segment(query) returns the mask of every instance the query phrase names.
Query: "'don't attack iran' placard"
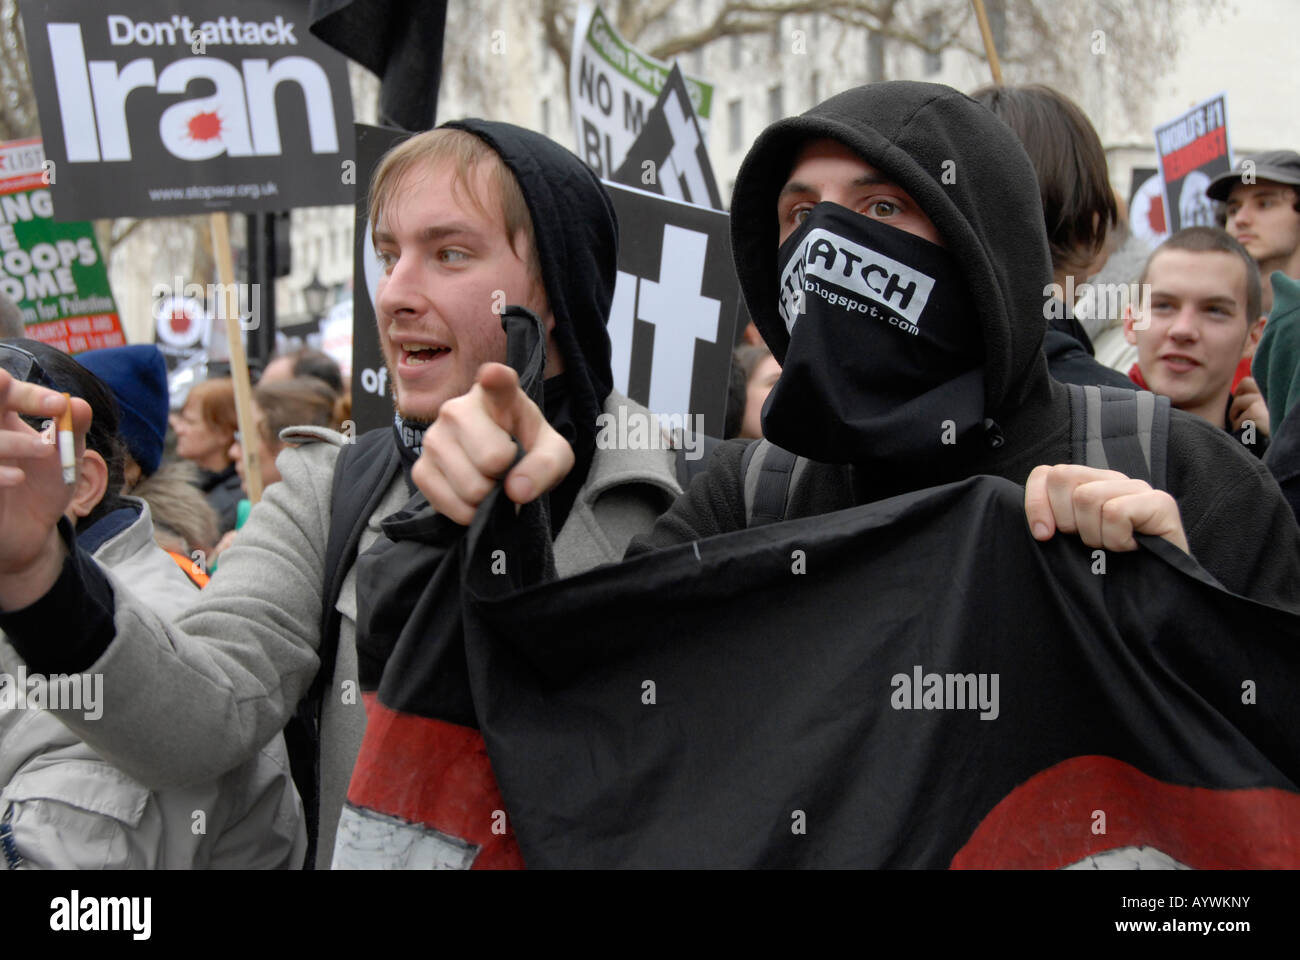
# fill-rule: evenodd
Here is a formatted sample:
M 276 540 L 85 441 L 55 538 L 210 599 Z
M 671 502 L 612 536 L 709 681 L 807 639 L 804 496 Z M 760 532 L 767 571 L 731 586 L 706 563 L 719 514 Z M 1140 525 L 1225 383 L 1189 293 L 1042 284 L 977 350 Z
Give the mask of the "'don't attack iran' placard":
M 54 200 L 60 219 L 130 216 L 149 217 L 351 203 L 351 105 L 345 59 L 309 33 L 308 5 L 272 0 L 120 0 L 94 5 L 80 0 L 20 0 L 31 70 L 48 157 L 55 166 Z
M 105 264 L 89 221 L 55 222 L 48 173 L 40 138 L 0 143 L 0 289 L 21 308 L 27 335 L 72 354 L 126 344 Z

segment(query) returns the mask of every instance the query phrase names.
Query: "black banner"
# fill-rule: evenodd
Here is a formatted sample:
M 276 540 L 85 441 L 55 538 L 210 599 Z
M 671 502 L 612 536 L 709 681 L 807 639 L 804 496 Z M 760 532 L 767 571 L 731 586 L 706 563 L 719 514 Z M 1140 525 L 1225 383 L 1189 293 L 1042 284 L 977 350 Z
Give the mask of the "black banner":
M 730 250 L 729 215 L 606 182 L 619 218 L 618 278 L 608 324 L 612 348 L 614 387 L 661 416 L 702 416 L 704 434 L 722 438 L 735 327 L 741 299 Z
M 479 510 L 464 546 L 465 648 L 475 712 L 520 850 L 528 867 L 1172 868 L 1300 867 L 1300 746 L 1294 732 L 1300 722 L 1300 612 L 1269 607 L 1226 592 L 1190 558 L 1164 541 L 1147 538 L 1135 554 L 1091 551 L 1071 535 L 1035 543 L 1025 524 L 1022 488 L 1000 478 L 978 477 L 853 509 L 706 538 L 554 582 L 538 582 L 523 518 L 498 490 Z
M 249 211 L 350 203 L 355 179 L 350 150 L 351 103 L 345 59 L 309 33 L 306 5 L 273 0 L 118 0 L 89 5 L 80 0 L 21 0 L 33 84 L 41 118 L 56 213 L 60 220 L 123 216 L 152 217 L 232 210 Z
M 353 349 L 352 360 L 352 415 L 358 434 L 392 423 L 394 404 L 391 384 L 379 341 L 374 308 L 378 280 L 382 272 L 372 241 L 367 217 L 368 185 L 375 169 L 386 152 L 411 135 L 400 129 L 355 124 L 355 146 L 358 180 L 354 237 Z

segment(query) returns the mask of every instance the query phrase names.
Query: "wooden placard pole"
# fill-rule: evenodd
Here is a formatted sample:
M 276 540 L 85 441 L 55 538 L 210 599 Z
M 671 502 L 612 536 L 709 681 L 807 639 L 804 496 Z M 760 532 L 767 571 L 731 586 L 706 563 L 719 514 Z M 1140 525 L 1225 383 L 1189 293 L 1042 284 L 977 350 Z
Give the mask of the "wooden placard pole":
M 991 68 L 993 83 L 999 86 L 1003 83 L 999 60 L 983 0 L 972 0 L 981 32 L 986 53 Z
M 241 438 L 240 449 L 242 454 L 246 492 L 251 503 L 259 503 L 262 492 L 262 473 L 252 413 L 251 384 L 241 332 L 239 300 L 236 288 L 229 230 L 229 216 L 225 211 L 210 214 L 210 221 L 214 255 L 216 259 L 230 354 L 231 379 L 233 383 L 237 417 Z M 254 298 L 249 297 L 250 306 L 255 303 Z

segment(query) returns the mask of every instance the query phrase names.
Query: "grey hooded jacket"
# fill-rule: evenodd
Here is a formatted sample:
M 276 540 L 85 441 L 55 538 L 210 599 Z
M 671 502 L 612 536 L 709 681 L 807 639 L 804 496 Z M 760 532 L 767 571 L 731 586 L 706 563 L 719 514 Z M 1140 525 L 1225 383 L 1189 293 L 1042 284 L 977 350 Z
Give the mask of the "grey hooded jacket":
M 77 708 L 66 712 L 93 729 L 105 716 L 104 693 L 116 679 L 93 671 L 63 681 L 27 678 L 13 650 L 0 634 L 0 779 L 0 819 L 7 820 L 14 844 L 0 858 L 0 868 L 93 869 L 118 868 L 208 868 L 255 869 L 294 868 L 301 864 L 307 841 L 302 807 L 291 778 L 283 739 L 277 734 L 239 766 L 187 786 L 152 789 L 102 757 L 31 695 L 70 697 Z M 168 618 L 178 615 L 200 597 L 198 589 L 154 540 L 149 506 L 142 500 L 126 498 L 140 509 L 136 521 L 98 547 L 92 557 L 113 576 L 120 605 L 138 604 Z M 151 689 L 137 678 L 130 683 L 135 696 L 148 701 Z
M 74 711 L 62 711 L 59 718 L 105 758 L 154 790 L 210 781 L 250 760 L 281 731 L 318 669 L 325 550 L 330 526 L 334 463 L 347 437 L 318 427 L 281 435 L 302 445 L 285 449 L 276 460 L 283 481 L 269 487 L 198 600 L 172 621 L 135 596 L 111 568 L 108 572 L 115 595 L 115 637 L 90 672 L 104 674 L 103 716 L 90 722 Z M 562 577 L 620 559 L 632 535 L 646 531 L 680 492 L 673 450 L 597 449 L 586 479 L 555 542 L 556 569 Z M 322 709 L 320 826 L 317 866 L 329 867 L 339 815 L 367 721 L 357 682 L 355 572 L 349 571 L 336 605 L 343 617 L 337 659 Z M 370 519 L 358 549 L 364 553 L 379 535 L 381 519 L 399 509 L 410 496 L 399 473 Z M 605 411 L 616 416 L 623 403 L 631 414 L 650 415 L 641 406 L 615 392 L 605 402 Z M 12 648 L 1 652 L 0 670 L 18 666 Z

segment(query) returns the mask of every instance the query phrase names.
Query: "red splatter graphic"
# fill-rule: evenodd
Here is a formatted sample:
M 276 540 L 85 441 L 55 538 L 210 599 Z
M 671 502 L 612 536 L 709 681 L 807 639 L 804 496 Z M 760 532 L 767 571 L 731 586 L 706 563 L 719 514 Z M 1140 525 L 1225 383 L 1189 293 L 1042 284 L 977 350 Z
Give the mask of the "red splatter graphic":
M 1153 234 L 1161 234 L 1165 232 L 1166 228 L 1163 196 L 1159 194 L 1153 194 L 1148 211 L 1148 221 Z
M 196 113 L 187 123 L 187 132 L 192 140 L 201 141 L 217 139 L 221 132 L 221 120 L 214 110 Z
M 184 335 L 189 329 L 191 325 L 191 318 L 183 311 L 173 311 L 169 323 L 172 329 L 177 335 Z

